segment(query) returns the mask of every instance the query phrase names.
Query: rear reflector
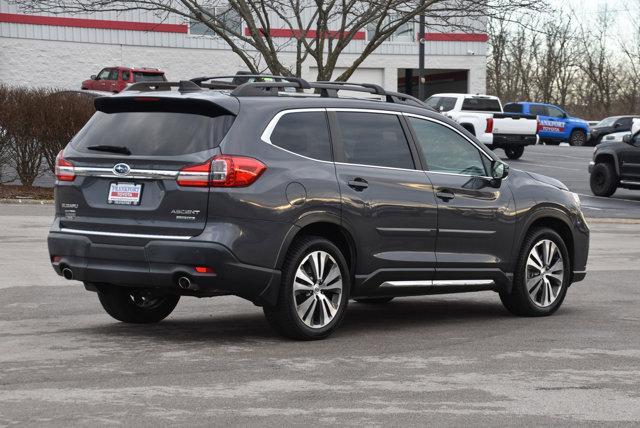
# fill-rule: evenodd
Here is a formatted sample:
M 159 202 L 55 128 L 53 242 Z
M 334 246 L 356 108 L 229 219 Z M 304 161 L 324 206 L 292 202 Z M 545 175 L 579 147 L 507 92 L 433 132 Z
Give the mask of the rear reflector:
M 75 178 L 75 169 L 73 164 L 63 158 L 63 151 L 61 150 L 58 154 L 56 158 L 55 167 L 55 172 L 56 178 L 60 181 L 73 181 Z
M 215 272 L 212 268 L 204 266 L 197 266 L 196 265 L 195 270 L 197 273 L 213 273 Z
M 493 131 L 493 118 L 487 118 L 486 121 L 486 126 L 485 133 L 492 133 Z
M 205 163 L 191 166 L 181 169 L 176 182 L 181 186 L 192 187 L 245 187 L 250 185 L 257 180 L 260 176 L 268 167 L 258 160 L 249 157 L 220 155 L 213 158 Z

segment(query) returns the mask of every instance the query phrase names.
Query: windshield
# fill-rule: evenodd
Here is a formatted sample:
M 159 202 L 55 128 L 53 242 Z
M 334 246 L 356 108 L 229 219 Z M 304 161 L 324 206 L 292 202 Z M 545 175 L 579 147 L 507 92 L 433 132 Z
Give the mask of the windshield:
M 471 97 L 469 98 L 465 98 L 462 105 L 462 110 L 471 111 L 494 112 L 502 112 L 501 106 L 499 100 L 492 98 Z
M 614 122 L 615 124 L 616 118 L 614 117 L 608 117 L 610 118 L 606 118 L 597 123 L 594 127 L 608 127 L 613 126 Z
M 212 117 L 194 114 L 169 112 L 130 112 L 106 113 L 98 111 L 88 122 L 71 143 L 73 147 L 82 151 L 89 151 L 87 147 L 104 146 L 115 146 L 124 147 L 134 155 L 170 156 L 188 154 L 207 150 L 218 146 L 233 123 L 234 115 L 223 115 Z

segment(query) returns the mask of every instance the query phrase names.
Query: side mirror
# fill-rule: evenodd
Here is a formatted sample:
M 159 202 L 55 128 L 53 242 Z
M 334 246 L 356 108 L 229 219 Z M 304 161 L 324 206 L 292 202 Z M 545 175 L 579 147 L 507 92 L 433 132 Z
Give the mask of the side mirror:
M 633 135 L 631 134 L 627 134 L 623 136 L 622 141 L 625 143 L 634 145 L 633 144 Z
M 509 166 L 501 161 L 492 161 L 491 166 L 491 177 L 497 180 L 501 180 L 507 177 L 509 172 Z
M 97 80 L 97 76 L 95 75 L 91 75 L 90 78 L 92 80 Z
M 619 123 L 615 123 L 614 126 L 614 128 L 620 128 L 622 125 Z
M 440 105 L 442 106 L 439 106 L 439 111 L 442 112 L 444 111 L 444 106 Z

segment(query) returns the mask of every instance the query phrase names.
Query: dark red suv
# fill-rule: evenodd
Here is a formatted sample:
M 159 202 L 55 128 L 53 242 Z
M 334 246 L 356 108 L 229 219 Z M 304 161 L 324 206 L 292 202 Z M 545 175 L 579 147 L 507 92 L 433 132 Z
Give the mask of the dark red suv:
M 157 81 L 166 81 L 165 73 L 155 68 L 140 68 L 118 67 L 108 67 L 103 69 L 96 75 L 92 75 L 91 78 L 82 82 L 81 89 L 89 90 L 102 91 L 117 93 L 125 89 L 128 85 L 136 82 Z

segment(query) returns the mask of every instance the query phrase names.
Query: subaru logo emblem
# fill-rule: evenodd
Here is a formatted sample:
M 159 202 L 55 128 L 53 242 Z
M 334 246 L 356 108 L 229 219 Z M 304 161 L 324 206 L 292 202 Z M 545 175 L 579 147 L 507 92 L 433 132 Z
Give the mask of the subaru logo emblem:
M 124 176 L 130 173 L 130 166 L 124 163 L 119 163 L 114 166 L 113 169 L 114 174 L 120 176 Z

